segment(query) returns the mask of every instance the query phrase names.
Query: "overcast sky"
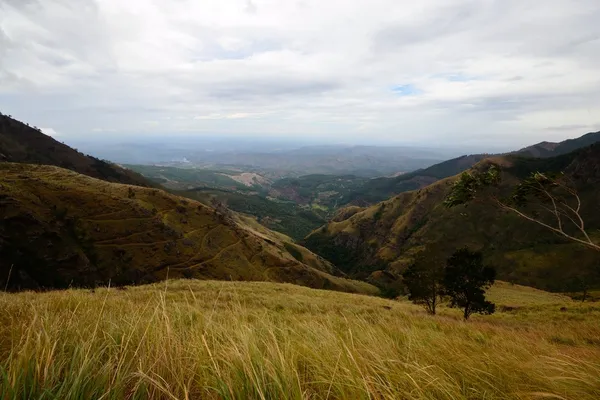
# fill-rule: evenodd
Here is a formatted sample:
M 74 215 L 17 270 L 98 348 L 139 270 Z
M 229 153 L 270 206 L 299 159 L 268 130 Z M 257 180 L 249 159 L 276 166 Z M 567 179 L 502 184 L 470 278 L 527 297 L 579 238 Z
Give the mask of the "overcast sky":
M 559 140 L 600 129 L 600 0 L 115 0 L 0 0 L 0 110 L 63 137 L 98 135 L 219 134 L 328 138 L 345 142 L 392 141 L 403 143 L 475 143 L 518 146 L 544 140 Z

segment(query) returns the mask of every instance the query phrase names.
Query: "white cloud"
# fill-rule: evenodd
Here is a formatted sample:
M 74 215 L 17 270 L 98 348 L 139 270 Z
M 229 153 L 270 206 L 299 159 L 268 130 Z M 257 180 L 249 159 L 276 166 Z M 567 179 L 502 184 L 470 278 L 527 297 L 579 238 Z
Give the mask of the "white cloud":
M 99 134 L 96 127 L 125 134 L 161 133 L 217 133 L 334 137 L 344 141 L 377 139 L 411 142 L 483 142 L 520 145 L 547 139 L 559 139 L 584 133 L 580 128 L 600 129 L 600 3 L 596 0 L 549 0 L 544 2 L 513 0 L 327 0 L 280 1 L 276 0 L 79 0 L 0 0 L 0 109 L 34 124 L 53 126 L 66 136 Z
M 41 132 L 49 136 L 55 137 L 62 136 L 52 128 L 40 128 Z

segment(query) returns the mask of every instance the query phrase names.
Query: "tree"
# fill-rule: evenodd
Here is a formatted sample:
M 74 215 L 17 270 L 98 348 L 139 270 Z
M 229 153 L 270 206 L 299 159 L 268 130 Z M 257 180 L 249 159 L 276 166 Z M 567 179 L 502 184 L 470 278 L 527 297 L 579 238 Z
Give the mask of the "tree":
M 444 294 L 451 298 L 451 307 L 463 308 L 464 312 L 463 315 L 466 321 L 472 313 L 491 314 L 495 312 L 495 305 L 485 299 L 485 290 L 494 283 L 496 274 L 495 269 L 483 264 L 483 258 L 481 252 L 472 252 L 467 248 L 463 248 L 454 252 L 447 262 L 444 271 L 443 281 L 444 289 Z
M 430 314 L 435 315 L 438 303 L 443 291 L 443 265 L 434 261 L 426 260 L 421 256 L 412 264 L 408 268 L 402 275 L 404 283 L 409 293 L 408 299 L 415 304 L 422 305 Z
M 553 175 L 536 172 L 518 184 L 509 199 L 501 199 L 498 194 L 487 191 L 484 197 L 488 198 L 501 209 L 508 211 L 524 219 L 537 224 L 571 241 L 581 244 L 593 250 L 600 251 L 600 243 L 591 238 L 586 229 L 585 223 L 581 213 L 581 200 L 573 184 L 562 174 Z M 501 179 L 499 166 L 492 165 L 485 171 L 466 172 L 455 182 L 444 204 L 449 207 L 465 204 L 481 198 L 485 188 L 498 188 Z

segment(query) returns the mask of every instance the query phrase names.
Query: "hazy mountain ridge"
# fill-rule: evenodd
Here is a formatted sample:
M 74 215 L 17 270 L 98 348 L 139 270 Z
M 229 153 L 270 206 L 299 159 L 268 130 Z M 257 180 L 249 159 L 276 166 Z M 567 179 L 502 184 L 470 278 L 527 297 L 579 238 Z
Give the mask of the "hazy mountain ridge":
M 438 180 L 453 176 L 472 167 L 485 158 L 510 154 L 541 158 L 553 157 L 565 154 L 600 141 L 600 132 L 593 132 L 574 139 L 569 139 L 558 143 L 542 142 L 513 152 L 500 154 L 492 154 L 488 153 L 465 155 L 436 164 L 424 169 L 418 170 L 392 178 L 383 177 L 370 180 L 364 186 L 349 194 L 344 198 L 344 203 L 362 206 L 373 204 L 403 192 L 423 188 Z

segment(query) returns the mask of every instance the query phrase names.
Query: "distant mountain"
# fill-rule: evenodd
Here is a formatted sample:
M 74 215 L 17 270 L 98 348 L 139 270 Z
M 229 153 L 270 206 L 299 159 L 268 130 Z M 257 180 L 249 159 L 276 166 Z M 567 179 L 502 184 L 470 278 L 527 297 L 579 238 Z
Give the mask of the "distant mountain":
M 109 162 L 104 161 L 83 154 L 56 140 L 37 129 L 10 117 L 0 114 L 0 162 L 11 162 L 52 165 L 72 170 L 85 175 L 108 181 L 143 186 L 153 186 L 150 182 L 139 174 Z
M 195 201 L 175 196 L 158 189 L 111 183 L 53 166 L 23 164 L 0 162 L 0 287 L 15 289 L 64 288 L 71 286 L 119 285 L 152 282 L 168 278 L 186 278 L 288 282 L 318 288 L 367 293 L 374 293 L 377 289 L 365 283 L 351 281 L 335 275 L 340 273 L 334 266 L 286 237 L 268 230 L 251 219 L 223 209 L 217 210 Z
M 348 146 L 309 146 L 283 152 L 263 153 L 255 153 L 207 154 L 197 157 L 197 161 L 211 161 L 223 165 L 246 166 L 276 171 L 283 177 L 282 172 L 287 172 L 287 176 L 297 176 L 317 174 L 336 175 L 352 174 L 362 177 L 372 177 L 408 171 L 426 167 L 442 160 L 442 156 L 434 152 L 405 147 Z
M 500 154 L 474 154 L 459 157 L 436 164 L 426 168 L 391 178 L 376 178 L 369 181 L 362 186 L 345 196 L 341 204 L 350 204 L 364 206 L 382 201 L 400 193 L 425 187 L 437 181 L 457 174 L 470 168 L 487 157 L 502 155 Z M 552 157 L 568 153 L 600 141 L 600 132 L 587 134 L 575 139 L 569 139 L 558 143 L 542 142 L 508 154 L 513 154 L 539 158 Z
M 569 139 L 562 142 L 555 143 L 551 142 L 543 142 L 527 147 L 516 152 L 515 153 L 526 156 L 541 158 L 551 157 L 569 153 L 580 148 L 588 146 L 600 141 L 600 131 L 598 132 L 589 133 L 575 139 Z
M 439 163 L 427 168 L 404 174 L 392 178 L 384 177 L 371 179 L 358 188 L 348 193 L 341 199 L 340 204 L 351 204 L 364 206 L 382 201 L 400 193 L 425 187 L 441 179 L 454 175 L 471 167 L 483 159 L 489 156 L 489 154 L 476 154 L 474 155 L 466 155 Z
M 512 214 L 503 212 L 490 203 L 480 202 L 449 209 L 442 204 L 457 176 L 444 179 L 418 190 L 404 192 L 390 199 L 366 208 L 353 207 L 339 212 L 335 219 L 306 238 L 305 245 L 335 264 L 353 277 L 364 279 L 397 276 L 409 264 L 417 252 L 434 246 L 449 255 L 456 248 L 467 245 L 484 252 L 486 259 L 498 268 L 500 279 L 556 291 L 564 290 L 579 272 L 600 266 L 600 254 L 570 242 Z M 545 159 L 524 157 L 518 154 L 492 157 L 479 162 L 473 169 L 484 168 L 492 162 L 503 166 L 502 191 L 508 196 L 517 181 L 537 171 L 552 172 L 564 171 L 577 187 L 582 201 L 582 213 L 591 232 L 600 228 L 600 214 L 597 209 L 600 202 L 600 143 L 577 151 Z M 595 284 L 600 287 L 600 276 Z

